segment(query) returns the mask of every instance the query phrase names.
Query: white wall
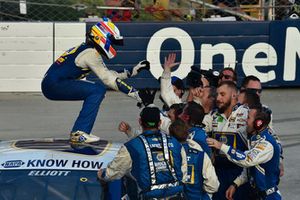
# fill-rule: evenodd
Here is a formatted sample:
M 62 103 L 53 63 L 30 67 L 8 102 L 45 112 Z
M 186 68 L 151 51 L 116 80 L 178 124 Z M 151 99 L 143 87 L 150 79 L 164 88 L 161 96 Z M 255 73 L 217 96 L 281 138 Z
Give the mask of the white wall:
M 83 42 L 85 37 L 86 25 L 85 23 L 19 23 L 0 23 L 0 92 L 36 92 L 41 91 L 40 84 L 45 72 L 58 56 L 66 50 Z

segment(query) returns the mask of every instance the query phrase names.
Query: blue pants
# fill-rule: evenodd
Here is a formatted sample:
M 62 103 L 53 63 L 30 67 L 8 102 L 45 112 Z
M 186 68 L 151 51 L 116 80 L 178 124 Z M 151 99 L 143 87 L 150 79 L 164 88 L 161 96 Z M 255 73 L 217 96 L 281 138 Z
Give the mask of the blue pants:
M 239 168 L 241 169 L 235 167 L 233 168 L 226 167 L 222 168 L 218 167 L 217 169 L 216 167 L 216 173 L 218 177 L 220 184 L 218 191 L 212 195 L 214 196 L 211 198 L 214 200 L 227 200 L 226 195 L 225 197 L 226 191 L 233 182 L 235 178 L 239 176 L 241 174 L 242 168 Z M 252 189 L 249 183 L 246 183 L 244 184 L 238 188 L 234 195 L 234 200 L 247 200 L 247 199 L 251 200 L 250 196 Z
M 122 187 L 121 180 L 115 180 L 107 183 L 108 185 L 108 190 L 106 194 L 105 193 L 105 198 L 103 199 L 108 200 L 112 200 L 121 199 L 122 195 Z
M 282 199 L 281 195 L 277 192 L 274 193 L 270 195 L 266 196 L 265 200 L 281 200 Z
M 54 84 L 52 79 L 51 83 L 46 78 L 42 83 L 42 91 L 45 96 L 46 97 L 51 100 L 68 100 L 73 101 L 84 100 L 83 105 L 79 115 L 76 120 L 74 125 L 72 129 L 72 132 L 79 130 L 84 132 L 90 134 L 97 116 L 98 111 L 101 103 L 104 98 L 106 91 L 106 89 L 104 85 L 100 83 L 96 83 L 82 80 L 66 80 L 56 81 Z

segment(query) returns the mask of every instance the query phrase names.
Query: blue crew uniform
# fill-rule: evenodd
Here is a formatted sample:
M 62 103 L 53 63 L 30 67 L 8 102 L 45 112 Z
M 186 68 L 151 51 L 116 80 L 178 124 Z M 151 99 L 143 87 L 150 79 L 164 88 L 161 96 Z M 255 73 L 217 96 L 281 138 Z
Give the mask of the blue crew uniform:
M 278 188 L 280 169 L 279 171 L 280 155 L 280 149 L 276 141 L 273 136 L 269 133 L 268 128 L 256 135 L 252 136 L 249 142 L 249 150 L 244 152 L 239 150 L 223 144 L 221 147 L 222 152 L 226 154 L 227 158 L 240 166 L 247 167 L 248 169 L 243 171 L 243 172 L 234 182 L 238 185 L 245 183 L 249 179 L 252 186 L 255 188 L 256 194 L 260 199 L 269 200 L 280 200 L 281 196 Z
M 234 106 L 232 112 L 228 118 L 222 113 L 218 112 L 218 109 L 213 110 L 210 114 L 206 115 L 203 122 L 206 126 L 206 132 L 211 134 L 211 137 L 219 141 L 242 151 L 248 150 L 247 141 L 246 124 L 248 116 L 249 108 L 240 104 L 236 104 L 238 105 Z M 231 185 L 235 178 L 239 176 L 243 170 L 243 168 L 229 161 L 224 154 L 217 149 L 214 153 L 215 159 L 214 164 L 216 171 L 218 177 L 220 182 L 220 186 L 218 192 L 213 195 L 213 200 L 226 200 L 225 193 L 229 186 Z M 245 184 L 235 193 L 234 198 L 236 200 L 246 200 L 249 195 L 251 189 L 249 184 Z
M 273 146 L 273 155 L 270 161 L 260 164 L 260 165 L 264 170 L 265 173 L 263 173 L 258 169 L 260 168 L 252 167 L 250 169 L 250 177 L 251 175 L 250 181 L 253 186 L 258 190 L 260 195 L 266 199 L 269 200 L 277 200 L 281 199 L 280 193 L 278 192 L 279 176 L 280 172 L 279 167 L 281 151 L 280 147 L 277 142 L 275 138 L 268 132 L 268 129 L 267 129 L 261 133 L 258 137 L 254 135 L 251 139 L 251 142 L 257 142 L 262 136 L 267 141 Z
M 205 153 L 207 153 L 208 156 L 211 157 L 212 153 L 211 149 L 208 145 L 206 141 L 207 137 L 207 135 L 204 129 L 200 127 L 193 127 L 188 130 L 189 134 L 189 139 L 193 140 L 199 144 Z
M 186 180 L 186 155 L 184 149 L 180 143 L 174 138 L 158 131 L 149 131 L 144 132 L 135 138 L 129 141 L 123 145 L 115 158 L 102 173 L 101 178 L 107 181 L 115 180 L 124 176 L 125 174 L 130 173 L 136 181 L 139 191 L 139 199 L 150 199 L 154 198 L 163 199 L 169 197 L 174 197 L 183 194 L 183 186 L 182 181 Z
M 183 189 L 182 181 L 183 177 L 183 173 L 181 169 L 182 165 L 182 159 L 181 152 L 183 147 L 181 145 L 175 138 L 171 137 L 157 131 L 156 132 L 150 131 L 146 131 L 135 139 L 125 143 L 125 145 L 129 153 L 132 160 L 132 166 L 131 173 L 136 180 L 141 191 L 141 195 L 144 199 L 159 198 L 167 197 L 182 193 Z
M 189 139 L 186 143 L 183 143 L 183 146 L 186 152 L 188 169 L 187 174 L 187 178 L 186 182 L 184 186 L 184 190 L 185 198 L 189 200 L 210 200 L 208 193 L 213 193 L 217 191 L 219 186 L 219 182 L 213 166 L 209 157 L 206 152 L 204 152 L 200 145 L 194 141 Z

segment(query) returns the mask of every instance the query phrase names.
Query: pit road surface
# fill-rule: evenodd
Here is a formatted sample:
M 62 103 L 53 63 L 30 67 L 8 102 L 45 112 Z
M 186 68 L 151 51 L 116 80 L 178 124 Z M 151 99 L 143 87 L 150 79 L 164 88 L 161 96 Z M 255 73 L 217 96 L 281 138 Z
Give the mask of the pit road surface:
M 82 102 L 50 101 L 45 98 L 41 93 L 0 93 L 0 140 L 36 138 L 47 138 L 51 137 L 58 138 L 68 138 L 70 130 L 81 108 Z M 263 91 L 262 102 L 270 107 L 273 112 L 273 125 L 281 140 L 284 148 L 284 160 L 285 174 L 282 178 L 279 186 L 283 199 L 290 200 L 299 199 L 300 189 L 299 185 L 300 181 L 300 98 L 300 89 L 270 89 Z M 110 91 L 106 93 L 106 97 L 102 103 L 93 130 L 93 134 L 97 135 L 104 139 L 119 142 L 125 142 L 127 137 L 118 131 L 118 123 L 123 120 L 128 122 L 138 129 L 137 119 L 139 111 L 134 100 L 118 92 Z M 161 105 L 159 101 L 155 103 Z

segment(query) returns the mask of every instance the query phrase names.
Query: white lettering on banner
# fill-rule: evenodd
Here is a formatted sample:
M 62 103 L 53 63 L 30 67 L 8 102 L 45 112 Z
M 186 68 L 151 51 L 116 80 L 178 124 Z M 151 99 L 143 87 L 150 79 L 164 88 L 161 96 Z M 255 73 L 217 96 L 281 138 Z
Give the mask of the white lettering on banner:
M 28 174 L 28 176 L 66 176 L 72 171 L 67 171 L 53 170 L 31 170 Z
M 147 59 L 151 64 L 150 71 L 154 77 L 158 79 L 161 75 L 163 71 L 162 65 L 160 62 L 160 52 L 161 46 L 164 41 L 171 38 L 176 40 L 180 43 L 182 51 L 181 54 L 181 61 L 179 66 L 176 71 L 172 72 L 172 75 L 177 77 L 182 78 L 186 77 L 194 61 L 195 51 L 194 45 L 192 39 L 187 32 L 179 28 L 173 27 L 168 27 L 170 28 L 165 28 L 158 31 L 150 38 L 147 48 Z
M 243 65 L 243 69 L 246 76 L 251 75 L 257 76 L 261 81 L 263 83 L 273 80 L 276 78 L 275 71 L 273 70 L 263 73 L 258 71 L 256 68 L 257 67 L 269 66 L 273 66 L 277 65 L 277 54 L 274 48 L 270 45 L 266 43 L 258 43 L 251 45 L 244 53 L 243 59 L 242 61 Z M 256 58 L 257 54 L 260 54 L 258 53 L 263 53 L 267 56 L 264 58 Z
M 164 28 L 154 33 L 150 39 L 147 48 L 147 60 L 149 60 L 151 64 L 150 71 L 154 77 L 158 79 L 161 75 L 163 70 L 160 61 L 160 57 L 161 47 L 164 41 L 168 39 L 175 39 L 181 44 L 181 59 L 180 64 L 177 70 L 172 72 L 171 74 L 184 79 L 190 70 L 190 66 L 194 65 L 195 50 L 192 38 L 183 29 L 172 27 L 169 28 Z M 277 53 L 273 46 L 267 43 L 258 42 L 247 48 L 242 56 L 241 64 L 245 75 L 255 75 L 264 83 L 276 79 L 276 75 L 275 70 L 271 69 L 266 72 L 260 72 L 257 68 L 276 66 L 278 63 L 278 58 Z M 288 27 L 286 31 L 286 35 L 284 60 L 283 81 L 294 81 L 296 78 L 296 65 L 297 61 L 300 57 L 300 33 L 297 27 Z M 222 54 L 224 57 L 224 66 L 234 68 L 237 62 L 236 59 L 236 50 L 233 45 L 226 43 L 213 44 L 202 44 L 200 48 L 200 52 L 201 64 L 200 62 L 201 69 L 213 69 L 213 57 L 218 54 Z M 260 53 L 266 54 L 264 58 L 255 58 Z
M 221 43 L 214 45 L 214 46 L 210 44 L 202 44 L 201 47 L 201 69 L 208 70 L 213 68 L 213 56 L 218 54 L 222 54 L 224 57 L 224 66 L 233 68 L 234 69 L 235 68 L 236 60 L 236 53 L 235 49 L 231 44 L 225 43 Z
M 296 64 L 297 54 L 298 56 L 298 60 L 300 57 L 300 35 L 299 30 L 295 27 L 288 27 L 286 31 L 285 53 L 284 66 L 283 80 L 288 81 L 294 81 L 296 77 Z

